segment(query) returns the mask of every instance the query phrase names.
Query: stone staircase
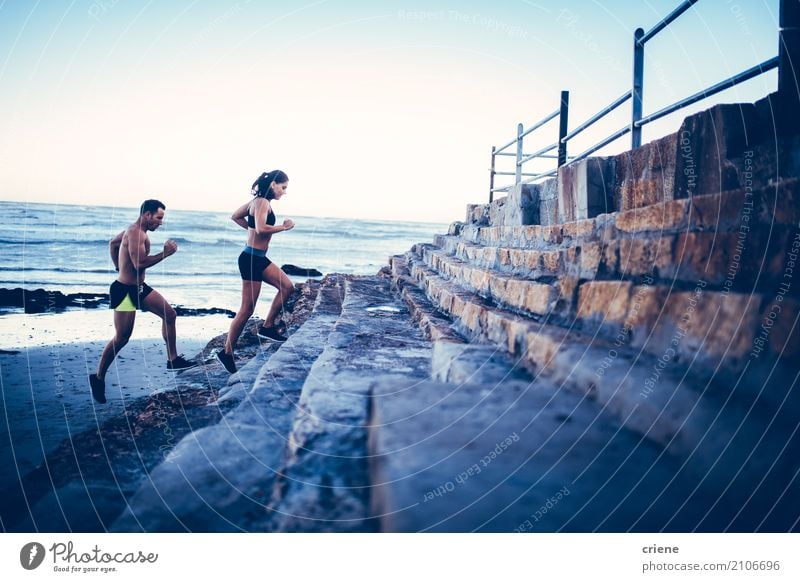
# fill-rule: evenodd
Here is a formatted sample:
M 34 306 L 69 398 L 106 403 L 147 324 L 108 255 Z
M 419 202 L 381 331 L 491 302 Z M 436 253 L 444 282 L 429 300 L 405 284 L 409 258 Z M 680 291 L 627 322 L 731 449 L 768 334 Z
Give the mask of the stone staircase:
M 468 206 L 467 218 L 430 242 L 417 244 L 374 277 L 330 276 L 322 283 L 312 315 L 276 352 L 255 359 L 232 379 L 221 400 L 239 402 L 218 424 L 187 435 L 137 492 L 113 526 L 116 531 L 458 531 L 796 531 L 800 518 L 800 455 L 797 340 L 800 283 L 791 281 L 800 248 L 796 137 L 784 138 L 777 152 L 742 140 L 741 120 L 761 119 L 764 103 L 735 109 L 724 105 L 688 118 L 679 132 L 615 158 L 592 158 L 560 169 L 559 178 L 534 186 L 520 186 L 492 204 Z M 687 142 L 696 179 L 687 187 Z M 762 164 L 784 169 L 776 175 Z

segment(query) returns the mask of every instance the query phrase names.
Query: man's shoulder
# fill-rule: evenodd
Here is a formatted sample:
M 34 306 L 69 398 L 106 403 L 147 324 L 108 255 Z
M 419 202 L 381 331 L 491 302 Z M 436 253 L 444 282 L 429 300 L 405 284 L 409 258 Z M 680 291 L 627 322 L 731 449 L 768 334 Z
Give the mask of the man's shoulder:
M 146 233 L 135 223 L 128 226 L 124 231 L 123 238 L 133 238 L 134 240 L 146 235 Z

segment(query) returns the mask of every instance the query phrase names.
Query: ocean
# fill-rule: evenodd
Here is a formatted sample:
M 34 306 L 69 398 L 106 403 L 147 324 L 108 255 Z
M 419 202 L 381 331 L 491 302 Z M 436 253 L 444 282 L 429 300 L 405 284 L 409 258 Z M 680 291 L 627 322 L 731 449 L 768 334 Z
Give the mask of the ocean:
M 108 241 L 138 217 L 138 209 L 113 207 L 62 205 L 1 201 L 0 206 L 0 288 L 44 289 L 48 291 L 106 293 L 116 274 L 108 252 Z M 222 308 L 236 311 L 240 305 L 241 283 L 236 260 L 246 241 L 246 232 L 231 221 L 229 213 L 167 209 L 164 225 L 150 234 L 152 254 L 158 252 L 169 237 L 178 243 L 178 252 L 147 271 L 147 281 L 173 304 L 189 308 Z M 371 275 L 387 264 L 389 255 L 404 253 L 416 242 L 431 242 L 434 235 L 448 230 L 444 224 L 361 220 L 291 216 L 296 224 L 295 229 L 273 236 L 268 256 L 275 263 L 316 269 L 325 274 L 332 272 Z M 261 303 L 275 295 L 271 286 L 263 285 Z M 291 277 L 294 282 L 306 281 L 307 277 Z M 284 219 L 277 207 L 279 224 Z

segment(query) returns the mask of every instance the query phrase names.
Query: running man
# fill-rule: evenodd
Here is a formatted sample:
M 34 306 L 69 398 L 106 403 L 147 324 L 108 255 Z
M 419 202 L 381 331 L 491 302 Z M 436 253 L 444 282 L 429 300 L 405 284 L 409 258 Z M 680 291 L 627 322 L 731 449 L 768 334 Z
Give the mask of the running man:
M 105 376 L 116 355 L 128 342 L 132 333 L 137 309 L 154 313 L 162 319 L 162 332 L 166 345 L 168 359 L 167 368 L 173 370 L 184 370 L 198 365 L 177 354 L 176 343 L 176 312 L 160 293 L 154 290 L 144 282 L 146 269 L 159 263 L 177 251 L 177 244 L 169 238 L 164 244 L 163 251 L 151 256 L 148 232 L 156 230 L 163 222 L 166 206 L 158 200 L 148 199 L 141 205 L 139 219 L 110 241 L 110 255 L 119 275 L 110 288 L 110 308 L 114 309 L 115 335 L 106 346 L 101 357 L 96 374 L 88 375 L 93 397 L 101 404 L 106 402 L 105 391 Z

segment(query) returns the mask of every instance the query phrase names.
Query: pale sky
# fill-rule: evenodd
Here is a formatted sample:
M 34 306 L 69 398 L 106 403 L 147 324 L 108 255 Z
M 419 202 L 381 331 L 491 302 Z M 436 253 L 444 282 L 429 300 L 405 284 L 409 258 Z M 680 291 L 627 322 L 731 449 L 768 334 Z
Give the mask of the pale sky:
M 632 34 L 637 25 L 648 29 L 677 5 L 679 0 L 622 1 L 552 0 L 373 2 L 335 0 L 295 3 L 242 0 L 238 2 L 105 0 L 43 1 L 0 1 L 0 199 L 136 207 L 146 197 L 158 197 L 170 208 L 231 211 L 249 198 L 249 186 L 262 171 L 280 168 L 290 176 L 289 194 L 279 202 L 281 215 L 447 222 L 463 218 L 465 204 L 487 202 L 490 148 L 513 139 L 518 121 L 529 125 L 556 108 L 560 89 L 571 90 L 571 129 L 630 87 Z M 702 0 L 646 46 L 645 115 L 777 54 L 777 0 Z M 696 112 L 716 102 L 753 101 L 776 89 L 776 73 L 772 72 L 689 109 Z M 629 121 L 629 105 L 569 148 L 575 154 Z M 677 130 L 684 112 L 645 129 L 645 141 Z M 557 128 L 553 126 L 525 145 L 526 152 L 555 141 Z M 602 152 L 612 154 L 629 148 L 627 136 Z

